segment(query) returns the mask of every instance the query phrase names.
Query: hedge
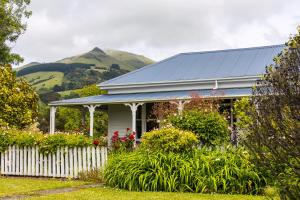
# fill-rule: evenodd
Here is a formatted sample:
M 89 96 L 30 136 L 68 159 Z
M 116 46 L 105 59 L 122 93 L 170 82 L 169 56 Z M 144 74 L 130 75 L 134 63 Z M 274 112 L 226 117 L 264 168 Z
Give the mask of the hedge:
M 72 134 L 68 133 L 58 133 L 50 135 L 51 134 L 44 134 L 40 132 L 26 131 L 19 130 L 13 129 L 0 129 L 0 152 L 4 152 L 10 145 L 17 145 L 20 147 L 25 147 L 38 146 L 43 154 L 47 154 L 56 152 L 59 147 L 74 147 L 97 146 L 106 146 L 107 142 L 105 138 L 101 138 L 93 139 L 88 137 L 81 134 L 75 133 Z

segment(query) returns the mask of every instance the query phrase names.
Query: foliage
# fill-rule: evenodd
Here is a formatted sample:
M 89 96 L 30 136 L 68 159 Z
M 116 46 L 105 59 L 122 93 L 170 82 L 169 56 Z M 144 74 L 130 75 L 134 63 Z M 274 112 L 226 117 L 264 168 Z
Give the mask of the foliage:
M 249 115 L 249 113 L 254 111 L 255 109 L 255 107 L 254 106 L 250 104 L 250 99 L 247 97 L 243 97 L 245 98 L 238 99 L 234 104 L 234 113 L 237 119 L 238 119 L 235 123 L 236 127 L 238 127 L 239 139 L 239 141 L 243 143 L 249 133 L 248 129 L 252 123 L 252 119 Z
M 83 135 L 78 133 L 71 134 L 65 133 L 59 133 L 51 135 L 47 134 L 43 134 L 39 132 L 32 132 L 24 131 L 13 129 L 0 129 L 0 151 L 2 152 L 6 150 L 10 145 L 17 145 L 21 147 L 25 147 L 38 146 L 43 154 L 46 154 L 56 152 L 58 147 L 82 147 L 91 145 L 98 146 L 106 146 L 107 142 L 105 138 L 102 137 L 97 139 L 97 143 L 96 141 Z
M 11 66 L 0 66 L 0 81 L 1 85 L 0 86 L 0 121 L 2 125 L 6 125 L 19 128 L 23 128 L 31 124 L 35 121 L 37 116 L 38 102 L 38 96 L 31 86 L 27 82 L 22 79 L 17 79 L 15 74 L 12 70 Z
M 198 141 L 196 136 L 194 133 L 173 128 L 165 128 L 158 130 L 154 130 L 150 132 L 144 133 L 142 137 L 142 147 L 150 151 L 159 151 L 161 150 L 165 152 L 185 152 L 190 151 L 196 146 Z
M 17 74 L 18 76 L 22 76 L 33 73 L 40 72 L 46 72 L 53 71 L 67 73 L 76 70 L 77 68 L 88 69 L 92 67 L 94 65 L 92 64 L 74 63 L 69 64 L 61 63 L 46 63 L 42 64 L 39 64 L 32 66 L 27 67 L 19 70 Z
M 290 39 L 285 50 L 274 59 L 274 64 L 266 68 L 266 73 L 253 90 L 253 95 L 250 100 L 250 105 L 257 109 L 249 109 L 248 114 L 251 120 L 248 126 L 248 134 L 245 143 L 250 151 L 254 154 L 256 164 L 271 172 L 280 190 L 282 199 L 300 199 L 300 108 L 300 27 L 297 34 Z
M 135 135 L 136 133 L 132 131 L 128 128 L 127 127 L 125 135 L 121 137 L 119 135 L 119 131 L 115 131 L 111 139 L 111 146 L 113 151 L 124 151 L 124 150 L 128 151 L 133 150 L 135 139 Z
M 80 131 L 88 134 L 89 130 L 89 113 L 87 108 L 81 107 L 60 107 L 57 111 L 57 120 L 56 126 L 57 130 L 62 131 Z M 99 137 L 106 134 L 107 130 L 107 125 L 108 117 L 106 112 L 102 111 L 97 108 L 94 113 L 94 137 Z M 105 93 L 105 92 L 95 85 L 91 85 L 83 88 L 72 91 L 70 95 L 64 98 L 73 97 L 82 97 L 99 95 Z M 41 103 L 38 121 L 40 123 L 39 127 L 42 131 L 47 132 L 49 127 L 49 107 L 43 103 Z M 58 100 L 62 97 L 57 93 L 48 93 L 44 94 L 40 94 L 41 99 L 45 99 L 46 103 L 49 99 Z
M 220 100 L 216 97 L 214 98 L 206 99 L 202 97 L 197 93 L 191 93 L 190 95 L 190 99 L 186 103 L 184 107 L 184 110 L 188 111 L 189 110 L 198 110 L 202 112 L 206 112 L 217 111 L 219 107 Z M 177 105 L 175 104 L 176 100 L 173 100 L 173 103 L 167 102 L 160 102 L 154 103 L 154 105 L 152 113 L 160 122 L 162 122 L 170 116 L 176 114 L 178 111 Z M 163 123 L 160 125 L 164 125 Z M 213 93 L 212 96 L 214 95 Z
M 21 21 L 25 18 L 28 18 L 32 13 L 26 9 L 29 4 L 31 0 L 0 0 L 0 57 L 0 65 L 11 64 L 17 64 L 24 60 L 17 54 L 11 53 L 11 48 L 8 44 L 13 44 L 18 38 L 26 29 L 26 24 Z
M 229 140 L 229 134 L 228 125 L 226 119 L 220 114 L 216 111 L 208 112 L 192 110 L 190 111 L 186 111 L 181 115 L 174 115 L 169 117 L 169 121 L 171 125 L 182 130 L 187 130 L 195 133 L 201 143 L 210 146 L 214 146 L 219 145 Z
M 133 191 L 165 191 L 172 192 L 177 191 L 186 192 L 209 193 L 251 194 L 258 194 L 266 184 L 265 178 L 250 161 L 248 152 L 243 149 L 233 149 L 229 147 L 227 149 L 210 151 L 205 148 L 201 150 L 196 149 L 188 154 L 180 154 L 172 152 L 166 152 L 162 151 L 158 152 L 144 151 L 141 149 L 135 151 L 115 154 L 111 154 L 108 160 L 108 164 L 105 169 L 104 176 L 106 183 L 110 186 Z

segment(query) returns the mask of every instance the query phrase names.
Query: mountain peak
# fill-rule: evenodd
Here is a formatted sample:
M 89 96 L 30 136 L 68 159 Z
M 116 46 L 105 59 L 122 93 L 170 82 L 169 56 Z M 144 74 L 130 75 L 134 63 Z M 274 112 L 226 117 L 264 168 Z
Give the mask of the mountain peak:
M 99 48 L 97 47 L 96 47 L 92 49 L 91 52 L 95 52 L 105 54 L 105 52 Z

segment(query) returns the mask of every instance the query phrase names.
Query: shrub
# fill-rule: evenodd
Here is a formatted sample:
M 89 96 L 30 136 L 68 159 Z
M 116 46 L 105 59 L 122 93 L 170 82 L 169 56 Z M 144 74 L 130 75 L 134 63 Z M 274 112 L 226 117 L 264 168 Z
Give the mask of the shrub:
M 222 115 L 215 111 L 210 112 L 206 112 L 198 111 L 192 110 L 194 111 L 188 111 L 184 112 L 182 116 L 174 115 L 175 116 L 170 116 L 168 120 L 171 124 L 173 126 L 180 129 L 185 130 L 191 131 L 196 134 L 200 142 L 208 146 L 215 146 L 223 143 L 224 142 L 229 140 L 229 134 L 228 125 L 226 119 Z
M 83 135 L 78 134 L 60 133 L 55 134 L 51 135 L 47 134 L 43 134 L 40 132 L 36 132 L 24 131 L 13 129 L 0 129 L 0 152 L 4 152 L 8 147 L 10 145 L 17 145 L 23 147 L 38 146 L 43 154 L 54 153 L 60 147 L 81 147 L 93 145 L 96 146 L 103 146 L 107 145 L 105 138 L 99 138 L 94 140 Z
M 198 143 L 197 138 L 195 134 L 189 131 L 185 131 L 173 128 L 165 128 L 158 130 L 154 130 L 150 132 L 145 133 L 142 137 L 142 147 L 143 147 L 151 151 L 155 151 L 160 150 L 167 152 L 180 152 L 189 151 Z
M 259 194 L 266 183 L 264 176 L 257 171 L 254 165 L 249 162 L 249 157 L 248 153 L 242 149 L 238 149 L 234 150 L 229 148 L 223 151 L 217 150 L 209 151 L 204 148 L 201 150 L 196 150 L 190 153 L 180 154 L 172 152 L 152 152 L 141 149 L 131 152 L 124 152 L 116 154 L 111 154 L 108 160 L 108 164 L 104 172 L 104 177 L 108 186 L 116 187 L 133 191 L 165 191 L 172 192 L 177 191 L 186 192 L 209 193 L 255 194 Z

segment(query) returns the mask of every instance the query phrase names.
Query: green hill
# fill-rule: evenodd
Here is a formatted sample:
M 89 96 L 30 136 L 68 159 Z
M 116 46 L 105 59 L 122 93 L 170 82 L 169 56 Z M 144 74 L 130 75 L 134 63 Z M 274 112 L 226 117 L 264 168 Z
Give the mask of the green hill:
M 23 77 L 40 93 L 45 93 L 53 91 L 57 92 L 62 91 L 72 90 L 84 87 L 84 86 L 101 82 L 115 77 L 155 62 L 141 55 L 138 55 L 128 52 L 116 50 L 104 50 L 104 51 L 97 47 L 96 47 L 88 52 L 83 54 L 62 59 L 58 61 L 50 63 L 41 63 L 33 62 L 16 69 L 18 77 Z

